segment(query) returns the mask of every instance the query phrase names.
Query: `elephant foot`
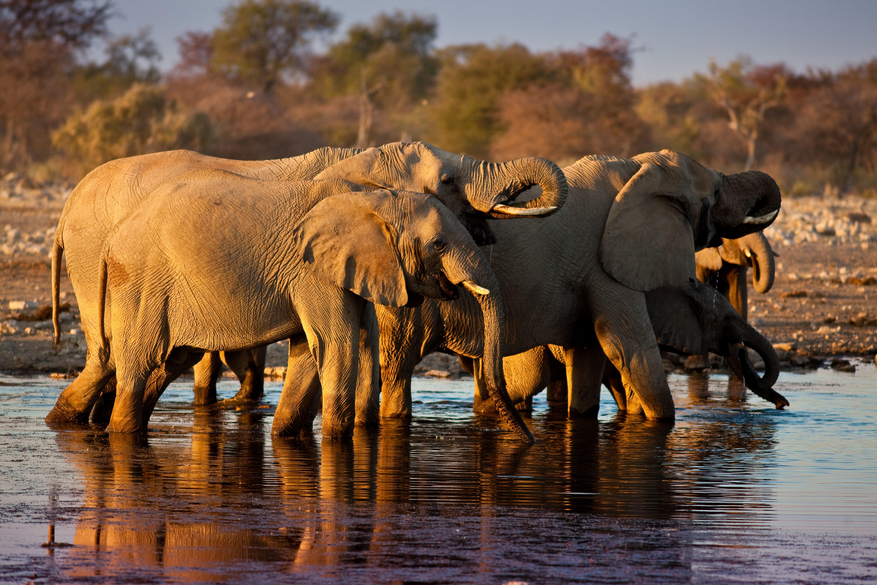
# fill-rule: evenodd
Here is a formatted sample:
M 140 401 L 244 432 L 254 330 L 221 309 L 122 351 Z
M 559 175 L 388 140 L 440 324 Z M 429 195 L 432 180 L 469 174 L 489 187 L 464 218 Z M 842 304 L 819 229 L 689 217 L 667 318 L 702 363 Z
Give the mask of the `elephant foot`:
M 254 402 L 258 401 L 263 397 L 264 391 L 264 381 L 262 377 L 253 374 L 248 370 L 247 374 L 239 390 L 236 394 L 233 399 L 240 402 Z
M 72 425 L 85 426 L 89 424 L 89 412 L 83 412 L 79 409 L 73 407 L 60 397 L 55 405 L 45 418 L 45 422 L 51 426 L 68 426 Z
M 193 389 L 194 391 L 194 406 L 210 406 L 217 403 L 217 394 L 215 385 L 209 386 L 201 386 L 195 385 Z
M 327 420 L 324 418 L 322 426 L 322 435 L 324 439 L 348 439 L 353 437 L 353 424 Z

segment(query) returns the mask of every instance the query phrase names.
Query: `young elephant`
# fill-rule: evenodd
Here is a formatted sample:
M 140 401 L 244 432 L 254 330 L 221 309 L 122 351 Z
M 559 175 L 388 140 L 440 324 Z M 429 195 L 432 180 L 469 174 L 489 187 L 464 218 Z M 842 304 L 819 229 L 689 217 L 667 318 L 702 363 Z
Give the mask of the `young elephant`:
M 175 377 L 207 351 L 239 351 L 303 334 L 323 385 L 323 435 L 331 438 L 352 433 L 361 329 L 370 327 L 366 301 L 401 307 L 422 297 L 453 298 L 458 283 L 477 293 L 487 316 L 485 327 L 502 327 L 502 307 L 497 285 L 485 258 L 455 217 L 431 195 L 387 192 L 355 193 L 359 186 L 342 181 L 297 182 L 252 180 L 222 171 L 201 171 L 185 175 L 158 189 L 116 228 L 107 243 L 102 265 L 98 317 L 103 347 L 89 355 L 89 363 L 81 376 L 92 391 L 115 372 L 118 392 L 107 430 L 127 432 L 145 431 L 150 409 L 143 406 L 149 375 L 164 367 L 168 378 Z M 531 437 L 505 396 L 501 370 L 491 373 L 497 401 L 506 403 L 508 417 L 518 432 Z M 75 383 L 64 392 L 81 397 Z M 368 330 L 364 338 L 377 340 Z
M 763 232 L 758 232 L 736 239 L 723 239 L 721 247 L 707 248 L 696 253 L 697 279 L 716 287 L 730 302 L 746 322 L 748 314 L 748 297 L 747 274 L 748 268 L 752 268 L 752 283 L 756 292 L 763 294 L 771 289 L 775 276 L 775 254 Z
M 686 354 L 701 354 L 709 351 L 726 357 L 732 370 L 754 394 L 776 405 L 777 410 L 789 406 L 788 400 L 772 389 L 779 375 L 779 359 L 770 342 L 745 322 L 727 300 L 709 285 L 695 281 L 680 287 L 661 287 L 646 293 L 646 304 L 657 341 L 662 348 Z M 568 377 L 583 374 L 565 367 L 565 352 L 560 346 L 538 347 L 503 359 L 508 392 L 514 403 L 524 402 L 549 385 L 568 394 L 570 388 L 576 387 L 598 392 L 601 383 L 609 389 L 621 410 L 635 409 L 636 396 L 623 385 L 620 375 L 599 348 L 594 348 L 598 355 L 589 371 L 583 373 L 589 381 L 574 383 Z M 747 347 L 755 350 L 765 363 L 765 373 L 759 377 L 745 352 Z M 478 364 L 461 359 L 464 367 L 476 374 L 476 407 L 480 405 Z M 594 403 L 594 400 L 569 394 L 566 404 Z M 570 412 L 570 414 L 595 414 Z

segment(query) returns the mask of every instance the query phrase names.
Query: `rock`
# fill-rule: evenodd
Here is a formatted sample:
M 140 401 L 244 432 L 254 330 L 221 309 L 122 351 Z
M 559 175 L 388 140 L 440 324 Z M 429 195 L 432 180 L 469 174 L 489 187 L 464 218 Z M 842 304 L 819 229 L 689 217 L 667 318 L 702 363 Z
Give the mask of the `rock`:
M 441 370 L 429 370 L 422 375 L 425 377 L 446 379 L 451 377 L 451 373 L 447 371 Z
M 759 354 L 751 348 L 747 348 L 747 353 L 748 359 L 754 369 L 759 370 L 764 370 L 765 364 L 763 360 Z
M 286 374 L 286 367 L 282 366 L 276 367 L 266 367 L 264 370 L 264 375 L 268 378 L 284 378 Z
M 859 212 L 851 212 L 847 214 L 847 219 L 853 223 L 862 224 L 872 224 L 872 218 L 868 214 Z
M 37 303 L 32 301 L 26 301 L 23 300 L 19 301 L 10 301 L 8 305 L 9 310 L 15 311 L 30 310 L 37 308 Z
M 856 371 L 856 366 L 852 364 L 846 359 L 833 359 L 830 365 L 831 368 L 837 370 L 837 371 L 853 373 Z
M 701 372 L 709 368 L 710 364 L 706 356 L 692 355 L 687 358 L 684 365 L 684 369 L 687 371 Z
M 783 342 L 779 343 L 773 344 L 773 348 L 778 351 L 784 351 L 789 352 L 797 350 L 797 344 L 790 342 Z

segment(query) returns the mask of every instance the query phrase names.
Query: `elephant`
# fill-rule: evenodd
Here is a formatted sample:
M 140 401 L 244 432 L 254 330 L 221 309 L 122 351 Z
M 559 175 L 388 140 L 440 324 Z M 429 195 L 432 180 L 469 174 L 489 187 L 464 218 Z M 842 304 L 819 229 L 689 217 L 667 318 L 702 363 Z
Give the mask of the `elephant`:
M 696 253 L 697 278 L 701 281 L 717 287 L 746 322 L 748 314 L 748 300 L 747 271 L 750 266 L 753 270 L 752 283 L 755 291 L 762 294 L 767 293 L 772 287 L 775 276 L 775 255 L 769 242 L 761 231 L 736 239 L 723 239 L 722 245 L 717 248 L 707 248 Z
M 224 170 L 255 179 L 280 180 L 342 179 L 377 188 L 391 187 L 433 194 L 453 211 L 481 243 L 491 240 L 481 217 L 505 218 L 538 216 L 551 213 L 563 204 L 567 190 L 564 174 L 554 164 L 542 159 L 521 159 L 498 164 L 485 162 L 443 151 L 425 142 L 391 144 L 363 151 L 338 148 L 324 148 L 298 157 L 264 161 L 238 161 L 206 156 L 190 151 L 181 150 L 131 157 L 108 162 L 89 173 L 70 195 L 60 218 L 52 251 L 53 313 L 56 345 L 60 341 L 59 306 L 61 258 L 66 253 L 67 270 L 79 305 L 88 347 L 97 347 L 101 341 L 97 338 L 98 268 L 103 247 L 113 228 L 158 187 L 185 173 L 201 169 Z M 245 383 L 237 398 L 257 398 L 261 395 L 262 373 L 259 360 L 264 360 L 264 350 L 253 350 L 249 355 L 231 356 L 232 366 Z M 216 400 L 215 386 L 218 364 L 216 355 L 205 359 L 196 369 L 196 404 L 210 404 Z M 89 414 L 66 404 L 51 410 L 47 422 L 86 422 Z M 542 188 L 542 195 L 539 199 L 512 206 L 513 198 L 533 184 Z
M 156 190 L 115 227 L 106 244 L 99 271 L 98 334 L 102 344 L 89 355 L 85 370 L 62 394 L 57 403 L 93 399 L 113 373 L 117 379 L 117 394 L 107 430 L 111 432 L 144 432 L 159 392 L 147 401 L 150 374 L 161 369 L 164 381 L 173 379 L 199 360 L 204 351 L 241 351 L 303 334 L 323 385 L 323 435 L 330 438 L 350 436 L 356 415 L 377 405 L 357 402 L 356 384 L 363 372 L 376 378 L 376 360 L 359 351 L 362 336 L 372 344 L 370 356 L 377 356 L 377 330 L 368 316 L 368 303 L 400 305 L 419 302 L 422 297 L 453 298 L 463 284 L 484 306 L 488 357 L 492 356 L 490 377 L 496 399 L 516 431 L 528 440 L 533 440 L 505 393 L 501 367 L 503 307 L 499 288 L 484 256 L 458 220 L 432 195 L 389 191 L 361 192 L 365 187 L 342 180 L 299 182 L 251 179 L 225 171 L 206 170 L 183 175 Z
M 573 395 L 582 400 L 569 406 L 577 413 L 591 413 L 599 398 L 599 384 L 588 387 L 588 371 L 608 357 L 629 390 L 628 411 L 654 419 L 674 419 L 674 407 L 646 302 L 646 292 L 665 286 L 684 286 L 695 277 L 694 251 L 719 244 L 721 238 L 737 238 L 769 226 L 779 212 L 782 197 L 778 185 L 769 175 L 756 171 L 724 176 L 677 152 L 665 150 L 628 159 L 591 155 L 564 169 L 570 191 L 563 207 L 538 222 L 487 222 L 498 241 L 485 251 L 501 285 L 507 319 L 505 349 L 508 356 L 550 343 L 564 348 L 565 361 L 573 373 Z M 438 350 L 475 358 L 482 352 L 478 307 L 466 296 L 447 303 L 424 302 L 420 307 L 376 307 L 380 329 L 381 417 L 411 417 L 410 379 L 415 365 L 426 354 Z M 314 401 L 319 389 L 301 387 L 297 401 L 303 410 Z
M 647 308 L 657 342 L 662 349 L 685 354 L 702 354 L 709 351 L 726 357 L 732 370 L 754 394 L 774 404 L 778 410 L 790 405 L 788 400 L 772 389 L 779 375 L 779 358 L 769 341 L 747 323 L 726 298 L 709 285 L 694 280 L 682 286 L 663 286 L 645 293 Z M 550 345 L 537 347 L 517 355 L 505 357 L 503 361 L 508 393 L 514 403 L 523 403 L 548 386 L 555 392 L 564 391 L 563 399 L 569 404 L 581 403 L 583 398 L 566 395 L 572 384 L 567 380 L 579 374 L 565 367 L 565 349 L 559 346 Z M 591 380 L 584 387 L 600 386 L 600 382 L 609 389 L 620 410 L 627 410 L 629 396 L 616 369 L 603 358 L 603 363 L 598 363 L 586 374 Z M 746 352 L 747 347 L 754 349 L 765 363 L 765 373 L 759 377 Z M 476 361 L 461 358 L 462 366 L 472 374 L 480 370 Z M 476 377 L 476 410 L 479 405 L 479 389 L 483 383 Z

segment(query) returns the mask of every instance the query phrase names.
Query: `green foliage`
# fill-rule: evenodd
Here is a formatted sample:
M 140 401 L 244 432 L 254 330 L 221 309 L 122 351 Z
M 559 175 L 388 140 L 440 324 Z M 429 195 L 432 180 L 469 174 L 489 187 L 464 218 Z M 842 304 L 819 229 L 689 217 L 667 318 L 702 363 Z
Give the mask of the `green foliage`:
M 315 3 L 305 0 L 243 0 L 238 4 L 230 6 L 223 11 L 223 25 L 214 31 L 211 44 L 213 51 L 211 63 L 213 69 L 229 78 L 269 93 L 285 74 L 299 73 L 304 70 L 308 49 L 315 36 L 334 30 L 339 18 L 335 13 L 321 8 Z
M 154 41 L 150 37 L 150 29 L 143 29 L 135 35 L 124 35 L 110 40 L 105 50 L 106 60 L 102 63 L 90 63 L 78 68 L 72 80 L 74 92 L 79 103 L 89 103 L 96 99 L 115 97 L 126 91 L 135 83 L 157 84 L 161 77 L 157 64 L 161 56 Z
M 85 112 L 78 111 L 71 115 L 61 127 L 52 134 L 53 144 L 67 154 L 69 158 L 79 161 L 85 169 L 90 169 L 111 159 L 177 148 L 204 149 L 212 139 L 212 130 L 209 120 L 202 114 L 188 115 L 178 109 L 174 101 L 168 101 L 163 88 L 138 83 L 116 100 L 98 100 L 92 103 Z
M 319 60 L 311 71 L 312 88 L 326 97 L 360 94 L 364 86 L 379 107 L 409 107 L 427 97 L 438 69 L 438 61 L 432 53 L 437 30 L 436 18 L 416 15 L 407 16 L 398 11 L 390 15 L 380 13 L 370 25 L 354 24 L 348 31 L 345 39 L 331 46 L 325 56 Z
M 492 141 L 508 127 L 500 115 L 500 99 L 504 92 L 547 84 L 555 79 L 556 73 L 543 56 L 531 54 L 527 48 L 519 44 L 490 47 L 482 44 L 447 47 L 438 52 L 442 66 L 431 108 L 434 127 L 432 140 L 446 150 L 482 157 L 488 156 Z

